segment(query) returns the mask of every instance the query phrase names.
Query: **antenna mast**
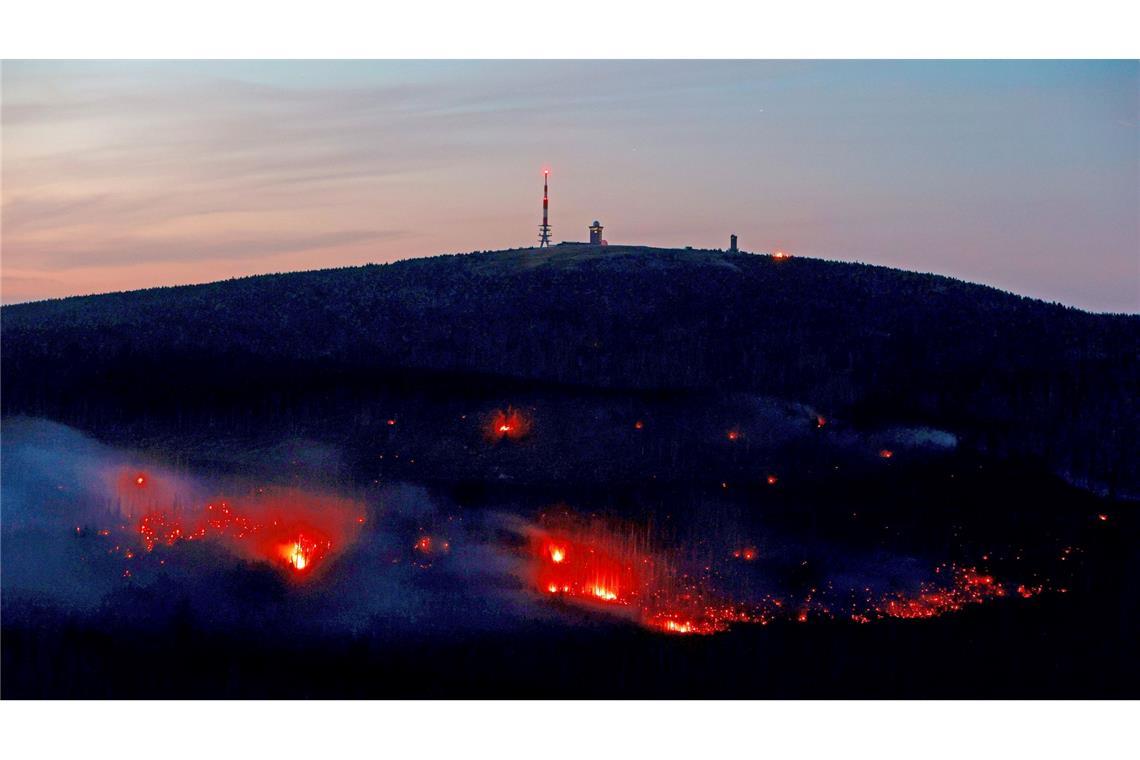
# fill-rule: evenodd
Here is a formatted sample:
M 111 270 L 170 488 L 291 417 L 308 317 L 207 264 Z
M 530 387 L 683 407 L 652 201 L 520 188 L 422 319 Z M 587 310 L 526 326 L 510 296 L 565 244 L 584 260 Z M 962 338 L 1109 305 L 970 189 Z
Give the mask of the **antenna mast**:
M 548 220 L 548 180 L 549 170 L 544 170 L 543 216 L 542 224 L 539 228 L 540 232 L 539 239 L 539 247 L 550 247 L 550 237 L 551 229 Z

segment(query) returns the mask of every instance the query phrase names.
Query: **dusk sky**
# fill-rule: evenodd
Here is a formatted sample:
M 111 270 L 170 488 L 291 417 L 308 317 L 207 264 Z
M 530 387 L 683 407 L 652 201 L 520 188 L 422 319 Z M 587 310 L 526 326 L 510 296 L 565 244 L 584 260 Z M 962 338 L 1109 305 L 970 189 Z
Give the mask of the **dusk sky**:
M 551 169 L 551 220 L 555 240 L 585 240 L 590 221 L 601 219 L 610 243 L 721 248 L 735 232 L 742 248 L 879 264 L 942 273 L 1096 311 L 1140 312 L 1140 63 L 1120 62 L 4 62 L 3 67 L 3 302 L 214 280 L 259 273 L 385 262 L 415 256 L 534 245 L 541 216 L 541 170 Z

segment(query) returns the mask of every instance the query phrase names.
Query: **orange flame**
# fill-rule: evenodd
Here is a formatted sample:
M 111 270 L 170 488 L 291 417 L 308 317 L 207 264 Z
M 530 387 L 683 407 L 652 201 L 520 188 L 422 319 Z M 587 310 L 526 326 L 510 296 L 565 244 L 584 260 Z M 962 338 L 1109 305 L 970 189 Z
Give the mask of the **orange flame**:
M 506 411 L 496 410 L 491 414 L 486 429 L 486 438 L 491 442 L 497 442 L 506 439 L 515 441 L 523 439 L 530 433 L 532 425 L 531 420 L 518 410 L 509 407 Z

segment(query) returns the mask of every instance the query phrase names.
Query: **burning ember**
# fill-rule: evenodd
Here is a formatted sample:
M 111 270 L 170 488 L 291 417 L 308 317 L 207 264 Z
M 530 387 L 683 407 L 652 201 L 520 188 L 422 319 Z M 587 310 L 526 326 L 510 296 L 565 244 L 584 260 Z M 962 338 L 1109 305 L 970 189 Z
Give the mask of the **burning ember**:
M 894 454 L 892 450 L 883 448 L 878 452 L 878 456 L 883 459 L 891 459 Z
M 907 619 L 936 617 L 946 613 L 960 611 L 964 606 L 1006 596 L 1006 589 L 989 575 L 983 575 L 973 568 L 952 568 L 953 584 L 948 588 L 941 588 L 928 583 L 923 585 L 917 594 L 909 597 L 899 596 L 887 599 L 884 605 L 876 610 L 889 617 Z
M 442 540 L 427 534 L 420 536 L 413 546 L 413 549 L 422 557 L 422 561 L 419 563 L 420 567 L 426 568 L 430 566 L 435 558 L 450 552 L 450 543 L 446 540 Z
M 726 436 L 729 441 L 737 441 L 741 437 L 741 433 L 736 429 L 731 429 L 727 432 Z
M 530 419 L 519 411 L 509 407 L 505 412 L 497 409 L 490 417 L 485 430 L 485 436 L 491 442 L 496 442 L 506 439 L 516 441 L 525 438 L 530 432 L 532 426 Z
M 141 475 L 138 475 L 135 480 L 135 484 L 140 487 L 144 485 L 146 481 L 145 476 Z
M 644 422 L 641 420 L 637 420 L 634 424 L 634 428 L 637 430 L 642 430 L 644 427 Z
M 776 485 L 778 482 L 778 477 L 773 474 L 769 474 L 766 479 L 767 485 Z

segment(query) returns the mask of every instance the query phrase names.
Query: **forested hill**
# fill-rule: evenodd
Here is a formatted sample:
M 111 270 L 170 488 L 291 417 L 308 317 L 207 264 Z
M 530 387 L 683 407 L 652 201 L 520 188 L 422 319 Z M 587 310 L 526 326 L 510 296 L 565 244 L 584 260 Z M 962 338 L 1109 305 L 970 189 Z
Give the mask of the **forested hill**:
M 444 376 L 508 377 L 533 384 L 644 391 L 668 390 L 739 391 L 782 397 L 870 424 L 905 422 L 945 427 L 994 454 L 1038 457 L 1073 480 L 1134 494 L 1138 488 L 1136 391 L 1140 386 L 1140 316 L 1096 315 L 942 277 L 864 265 L 714 251 L 566 245 L 540 251 L 528 249 L 406 260 L 392 264 L 254 277 L 205 285 L 155 289 L 10 306 L 2 308 L 3 407 L 6 414 L 50 412 L 61 400 L 113 392 L 150 394 L 165 404 L 219 382 L 288 384 L 292 374 L 328 369 L 349 373 L 425 371 Z

